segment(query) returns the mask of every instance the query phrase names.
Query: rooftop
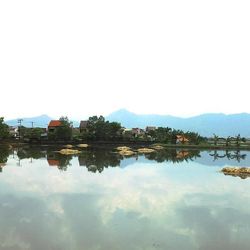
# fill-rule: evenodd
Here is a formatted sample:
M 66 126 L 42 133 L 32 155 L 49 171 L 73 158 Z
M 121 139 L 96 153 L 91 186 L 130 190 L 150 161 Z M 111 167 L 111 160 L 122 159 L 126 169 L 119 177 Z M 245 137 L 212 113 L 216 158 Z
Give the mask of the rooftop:
M 51 120 L 48 126 L 49 127 L 57 127 L 61 126 L 61 121 L 59 120 Z

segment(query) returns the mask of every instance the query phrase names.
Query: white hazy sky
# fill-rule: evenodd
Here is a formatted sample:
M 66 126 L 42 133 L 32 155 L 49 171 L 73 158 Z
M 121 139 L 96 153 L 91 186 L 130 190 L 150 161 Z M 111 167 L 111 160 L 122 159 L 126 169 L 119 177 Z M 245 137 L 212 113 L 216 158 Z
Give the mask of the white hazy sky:
M 122 108 L 138 113 L 172 114 L 185 117 L 207 112 L 222 112 L 227 113 L 250 112 L 249 98 L 250 68 L 250 0 L 176 0 L 172 1 L 124 0 L 58 1 L 50 0 L 12 1 L 0 1 L 0 115 L 8 119 L 23 116 L 46 114 L 56 117 L 63 115 L 78 119 L 96 114 L 106 115 L 115 110 Z

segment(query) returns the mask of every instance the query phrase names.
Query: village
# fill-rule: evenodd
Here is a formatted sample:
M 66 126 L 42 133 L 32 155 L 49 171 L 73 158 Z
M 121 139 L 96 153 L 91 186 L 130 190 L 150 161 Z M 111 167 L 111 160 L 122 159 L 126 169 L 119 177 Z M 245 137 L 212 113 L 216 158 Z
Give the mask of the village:
M 103 116 L 93 116 L 86 120 L 82 120 L 79 122 L 79 126 L 73 126 L 73 123 L 66 117 L 62 117 L 57 120 L 51 120 L 45 128 L 35 127 L 32 122 L 32 127 L 23 127 L 19 119 L 16 126 L 6 126 L 5 138 L 16 141 L 30 143 L 55 143 L 57 144 L 69 142 L 69 143 L 94 142 L 126 143 L 163 143 L 169 145 L 192 146 L 231 147 L 243 147 L 247 148 L 250 146 L 250 142 L 248 138 L 241 137 L 239 134 L 234 136 L 229 136 L 225 138 L 219 136 L 215 134 L 208 138 L 202 136 L 195 132 L 178 130 L 180 129 L 165 127 L 148 126 L 144 128 L 134 127 L 136 128 L 125 128 L 119 123 L 106 121 Z M 0 135 L 0 139 L 5 137 Z
M 105 121 L 101 115 L 99 118 L 97 116 L 95 123 L 91 118 L 88 120 L 81 120 L 79 127 L 74 127 L 72 123 L 67 118 L 63 117 L 57 120 L 51 120 L 46 128 L 34 127 L 25 127 L 20 124 L 16 126 L 8 126 L 9 134 L 10 138 L 24 141 L 28 142 L 43 141 L 57 141 L 64 140 L 68 141 L 77 140 L 89 140 L 87 141 L 102 140 L 106 141 L 108 140 L 115 141 L 113 140 L 134 141 L 163 141 L 162 139 L 165 138 L 166 140 L 166 134 L 171 132 L 173 130 L 169 128 L 159 128 L 155 126 L 148 126 L 145 128 L 127 128 L 123 127 L 118 123 Z M 174 139 L 171 135 L 171 142 L 175 144 L 181 143 L 184 144 L 189 142 L 188 136 L 185 136 L 183 131 L 175 131 Z M 109 131 L 107 132 L 107 126 Z M 158 135 L 160 131 L 161 135 Z M 161 139 L 160 136 L 164 137 Z M 176 134 L 179 132 L 181 134 Z

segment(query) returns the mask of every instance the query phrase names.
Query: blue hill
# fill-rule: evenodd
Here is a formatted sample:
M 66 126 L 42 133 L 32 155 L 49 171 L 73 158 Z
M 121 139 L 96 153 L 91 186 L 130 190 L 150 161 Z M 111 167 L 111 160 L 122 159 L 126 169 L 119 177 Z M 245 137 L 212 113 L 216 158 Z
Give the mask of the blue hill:
M 204 114 L 188 118 L 182 118 L 173 116 L 165 115 L 157 115 L 153 114 L 149 115 L 142 115 L 133 113 L 123 109 L 112 113 L 106 117 L 107 120 L 120 122 L 124 126 L 128 128 L 137 127 L 145 128 L 146 126 L 169 127 L 186 131 L 192 131 L 197 132 L 204 136 L 212 136 L 214 133 L 220 136 L 234 136 L 238 134 L 245 137 L 250 137 L 250 114 L 246 113 L 226 115 L 221 113 L 208 114 Z

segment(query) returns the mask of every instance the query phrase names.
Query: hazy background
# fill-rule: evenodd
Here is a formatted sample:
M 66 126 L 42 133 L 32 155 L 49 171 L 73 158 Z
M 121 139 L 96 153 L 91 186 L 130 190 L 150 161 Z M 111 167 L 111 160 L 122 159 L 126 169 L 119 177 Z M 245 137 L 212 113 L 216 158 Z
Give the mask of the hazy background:
M 55 117 L 66 115 L 76 120 L 94 114 L 106 115 L 119 108 L 125 108 L 134 112 L 143 114 L 150 113 L 175 115 L 185 117 L 210 112 L 236 113 L 241 112 L 250 112 L 248 86 L 250 82 L 250 2 L 241 0 L 191 1 L 182 0 L 168 1 L 127 0 L 101 1 L 52 1 L 0 1 L 0 115 L 7 119 L 45 114 Z

